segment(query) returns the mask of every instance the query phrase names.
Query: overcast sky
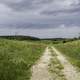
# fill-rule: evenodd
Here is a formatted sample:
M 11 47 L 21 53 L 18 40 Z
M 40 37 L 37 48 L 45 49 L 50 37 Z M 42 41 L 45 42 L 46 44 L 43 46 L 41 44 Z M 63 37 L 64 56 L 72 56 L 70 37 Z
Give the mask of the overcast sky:
M 10 34 L 8 35 L 12 34 L 11 35 L 15 34 L 22 35 L 27 35 L 34 36 L 42 38 L 51 37 L 75 37 L 79 35 L 78 33 L 80 33 L 80 0 L 0 0 L 0 35 L 5 35 Z

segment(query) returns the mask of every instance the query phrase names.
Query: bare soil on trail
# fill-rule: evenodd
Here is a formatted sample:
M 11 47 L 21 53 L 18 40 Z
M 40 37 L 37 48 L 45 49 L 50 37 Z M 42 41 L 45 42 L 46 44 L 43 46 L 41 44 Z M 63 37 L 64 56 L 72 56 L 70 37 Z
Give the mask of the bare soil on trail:
M 45 51 L 46 52 L 44 52 L 42 57 L 40 59 L 32 68 L 32 75 L 31 80 L 55 80 L 51 78 L 53 77 L 50 76 L 52 76 L 48 69 L 49 69 L 49 66 L 48 66 L 50 63 L 50 61 L 53 56 L 52 56 L 50 51 L 47 47 Z M 66 79 L 67 80 L 80 80 L 80 72 L 78 72 L 74 66 L 67 60 L 67 58 L 54 47 L 52 47 L 53 52 L 57 55 L 56 58 L 60 61 L 61 65 L 65 68 L 63 68 L 63 73 Z M 53 76 L 55 76 L 54 74 Z
M 64 67 L 63 72 L 67 80 L 80 80 L 80 72 L 77 71 L 76 68 L 74 68 L 72 64 L 67 60 L 65 56 L 60 53 L 55 47 L 52 47 L 53 51 L 57 54 L 57 58 L 63 66 Z
M 52 80 L 48 70 L 48 66 L 51 58 L 51 54 L 48 48 L 47 47 L 43 55 L 40 59 L 37 64 L 32 67 L 32 75 L 31 80 Z

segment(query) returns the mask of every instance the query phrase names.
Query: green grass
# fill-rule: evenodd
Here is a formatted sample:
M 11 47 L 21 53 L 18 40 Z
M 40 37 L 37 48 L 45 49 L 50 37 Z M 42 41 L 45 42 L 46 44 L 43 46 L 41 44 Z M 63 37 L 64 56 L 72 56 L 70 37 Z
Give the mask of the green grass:
M 74 42 L 70 42 L 63 44 L 59 44 L 55 46 L 56 48 L 60 50 L 63 54 L 67 56 L 67 57 L 73 65 L 74 65 L 80 69 L 80 41 L 72 41 Z
M 38 43 L 29 42 L 25 41 L 9 40 L 4 39 L 0 39 L 0 80 L 29 80 L 31 76 L 31 68 L 39 58 L 42 54 L 45 48 L 45 45 Z

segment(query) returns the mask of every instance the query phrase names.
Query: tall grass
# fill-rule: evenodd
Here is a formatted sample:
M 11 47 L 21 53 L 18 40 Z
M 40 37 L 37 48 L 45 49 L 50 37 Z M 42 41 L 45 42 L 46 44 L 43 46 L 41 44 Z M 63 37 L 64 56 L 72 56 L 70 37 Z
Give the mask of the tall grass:
M 42 54 L 45 48 L 45 45 L 43 45 L 39 43 L 32 43 L 24 41 L 19 41 L 0 39 L 0 80 L 29 80 L 31 75 L 31 68 L 33 64 L 37 61 Z
M 80 41 L 72 41 L 74 42 L 69 42 L 64 44 L 60 44 L 56 45 L 56 49 L 57 47 L 63 54 L 67 56 L 67 57 L 71 62 L 72 64 L 76 66 L 80 69 Z

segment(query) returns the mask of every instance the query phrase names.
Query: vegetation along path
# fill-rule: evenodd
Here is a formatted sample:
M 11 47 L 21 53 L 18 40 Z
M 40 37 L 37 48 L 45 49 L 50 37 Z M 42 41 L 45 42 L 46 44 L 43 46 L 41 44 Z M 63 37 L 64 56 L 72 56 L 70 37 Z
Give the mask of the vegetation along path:
M 73 66 L 74 65 L 70 64 L 70 62 L 66 59 L 64 55 L 63 55 L 54 47 L 52 47 L 54 52 L 57 54 L 57 58 L 63 66 L 64 68 L 64 70 L 63 71 L 65 76 L 67 80 L 80 80 L 80 73 L 77 71 L 76 70 Z
M 59 80 L 57 79 L 53 79 L 51 74 L 48 69 L 50 67 L 48 66 L 50 63 L 50 61 L 53 56 L 51 54 L 50 50 L 47 48 L 49 47 L 47 47 L 43 55 L 40 59 L 32 68 L 32 75 L 31 80 Z M 61 54 L 63 53 L 61 53 L 54 47 L 52 47 L 53 52 L 57 55 L 56 58 L 56 59 L 60 61 L 61 65 L 65 68 L 63 68 L 63 73 L 66 79 L 67 80 L 80 80 L 80 73 L 75 69 L 77 68 L 74 68 L 72 64 L 68 61 L 64 55 Z M 55 76 L 54 74 L 53 76 Z
M 33 66 L 32 71 L 32 75 L 31 80 L 51 80 L 51 77 L 48 71 L 48 66 L 51 58 L 51 54 L 48 48 L 47 47 L 43 55 L 40 59 L 37 64 Z

